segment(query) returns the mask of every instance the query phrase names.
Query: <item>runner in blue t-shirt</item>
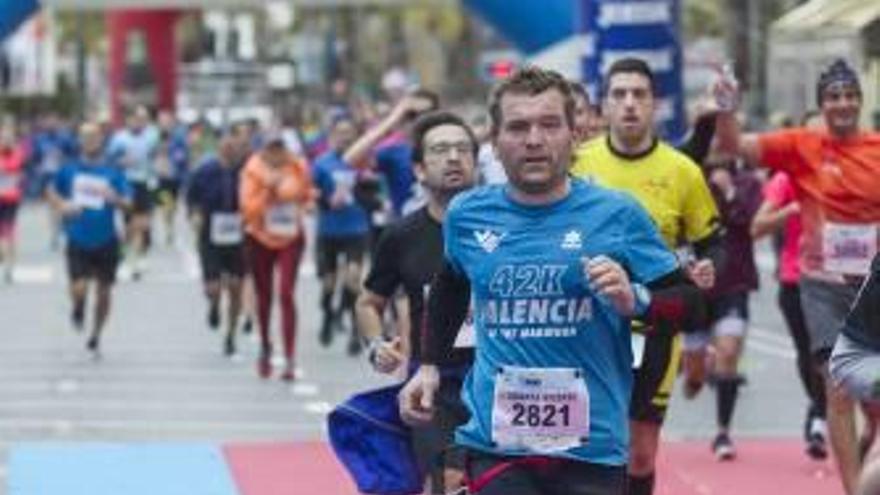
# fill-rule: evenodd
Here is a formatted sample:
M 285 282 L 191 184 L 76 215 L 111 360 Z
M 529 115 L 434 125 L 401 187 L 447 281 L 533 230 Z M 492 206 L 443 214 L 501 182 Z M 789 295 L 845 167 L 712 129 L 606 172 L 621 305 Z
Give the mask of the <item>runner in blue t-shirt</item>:
M 573 140 L 572 95 L 567 81 L 554 72 L 527 67 L 497 87 L 491 101 L 494 143 L 509 178 L 509 186 L 491 186 L 464 193 L 453 200 L 444 223 L 445 265 L 432 286 L 428 307 L 428 329 L 422 341 L 422 366 L 401 393 L 401 414 L 414 425 L 431 420 L 439 378 L 437 366 L 446 359 L 471 301 L 476 333 L 476 359 L 463 387 L 463 398 L 472 418 L 457 431 L 456 442 L 465 449 L 470 491 L 483 494 L 620 494 L 625 488 L 628 457 L 628 406 L 632 383 L 629 318 L 636 316 L 657 323 L 657 331 L 668 331 L 670 320 L 701 317 L 700 290 L 689 284 L 645 211 L 628 196 L 568 177 Z
M 243 279 L 245 272 L 244 234 L 238 194 L 241 168 L 249 153 L 249 133 L 242 124 L 233 125 L 221 140 L 218 149 L 218 156 L 206 158 L 189 179 L 186 199 L 190 219 L 197 233 L 204 292 L 208 302 L 207 320 L 209 328 L 216 331 L 221 323 L 220 307 L 222 294 L 226 292 L 226 332 L 223 345 L 224 356 L 234 357 L 237 351 L 236 330 L 243 303 Z
M 64 218 L 64 228 L 67 240 L 66 254 L 71 287 L 70 292 L 73 304 L 72 321 L 75 329 L 81 331 L 84 325 L 86 300 L 89 278 L 97 281 L 97 295 L 92 332 L 87 342 L 87 349 L 95 354 L 99 350 L 101 333 L 110 311 L 111 297 L 110 293 L 115 280 L 119 257 L 119 237 L 115 224 L 115 217 L 118 210 L 131 208 L 131 189 L 122 172 L 105 161 L 102 155 L 102 136 L 99 126 L 88 123 L 81 126 L 80 135 L 83 152 L 82 157 L 63 166 L 54 178 L 47 192 L 50 204 Z
M 334 326 L 341 324 L 342 315 L 347 313 L 350 318 L 349 354 L 354 355 L 361 351 L 361 341 L 354 316 L 354 305 L 359 293 L 370 228 L 368 213 L 357 194 L 361 172 L 344 159 L 344 152 L 357 138 L 357 125 L 350 116 L 342 115 L 337 117 L 330 123 L 329 136 L 330 149 L 316 160 L 313 170 L 313 181 L 319 193 L 316 255 L 318 272 L 322 282 L 321 306 L 323 317 L 319 338 L 322 345 L 327 346 L 332 342 Z M 338 311 L 333 302 L 337 289 L 340 285 L 341 299 Z M 340 267 L 340 258 L 344 260 Z

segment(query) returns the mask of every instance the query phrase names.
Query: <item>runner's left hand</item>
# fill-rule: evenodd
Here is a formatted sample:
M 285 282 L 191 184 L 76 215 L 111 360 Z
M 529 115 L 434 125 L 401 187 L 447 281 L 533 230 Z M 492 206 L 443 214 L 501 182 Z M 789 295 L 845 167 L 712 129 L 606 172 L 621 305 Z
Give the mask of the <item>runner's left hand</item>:
M 702 290 L 707 290 L 712 288 L 715 283 L 715 270 L 713 262 L 708 259 L 701 259 L 689 266 L 687 272 L 692 281 Z
M 620 315 L 628 317 L 634 315 L 636 305 L 635 296 L 626 271 L 616 262 L 605 256 L 600 256 L 590 259 L 583 259 L 585 275 L 589 281 L 592 289 L 609 300 Z

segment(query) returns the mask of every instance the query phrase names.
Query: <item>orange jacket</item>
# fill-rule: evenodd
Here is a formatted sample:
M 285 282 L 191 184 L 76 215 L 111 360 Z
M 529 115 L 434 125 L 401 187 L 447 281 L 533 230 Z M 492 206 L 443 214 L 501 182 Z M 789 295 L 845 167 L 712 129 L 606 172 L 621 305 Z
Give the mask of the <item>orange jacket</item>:
M 302 216 L 312 198 L 311 178 L 305 161 L 291 153 L 283 166 L 274 169 L 265 162 L 260 153 L 256 153 L 247 161 L 241 173 L 239 191 L 239 202 L 245 230 L 251 236 L 266 247 L 273 249 L 280 249 L 304 237 Z M 267 217 L 273 209 L 284 205 L 290 206 L 289 211 L 295 211 L 297 231 L 280 234 L 267 223 Z M 274 187 L 269 184 L 276 173 L 281 178 Z

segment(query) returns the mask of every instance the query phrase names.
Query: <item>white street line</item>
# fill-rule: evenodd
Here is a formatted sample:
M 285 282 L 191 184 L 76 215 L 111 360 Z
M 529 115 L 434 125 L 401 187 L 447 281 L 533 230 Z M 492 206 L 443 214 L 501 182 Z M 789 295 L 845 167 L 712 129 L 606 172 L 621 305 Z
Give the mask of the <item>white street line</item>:
M 333 407 L 330 403 L 323 401 L 315 401 L 306 403 L 305 408 L 304 406 L 305 411 L 318 415 L 325 415 L 332 411 Z
M 323 422 L 311 423 L 290 420 L 284 421 L 267 421 L 262 419 L 232 420 L 227 421 L 217 420 L 180 421 L 151 419 L 142 420 L 76 420 L 73 424 L 74 429 L 79 431 L 96 432 L 138 431 L 153 433 L 159 432 L 177 435 L 184 437 L 207 433 L 213 434 L 231 431 L 270 434 L 320 431 L 323 427 Z M 8 437 L 21 433 L 23 429 L 55 430 L 70 420 L 60 418 L 54 419 L 2 418 L 0 422 L 0 436 Z
M 38 411 L 81 410 L 85 407 L 88 413 L 107 412 L 121 413 L 142 412 L 168 412 L 194 414 L 208 414 L 233 410 L 237 413 L 255 414 L 270 413 L 294 413 L 296 408 L 290 402 L 261 402 L 257 400 L 243 402 L 232 399 L 220 400 L 197 400 L 190 398 L 175 401 L 165 400 L 149 400 L 133 399 L 115 400 L 100 398 L 91 398 L 86 401 L 63 398 L 56 399 L 3 400 L 3 412 L 5 416 L 12 416 L 18 413 L 33 415 Z
M 30 284 L 47 284 L 52 283 L 54 276 L 54 271 L 52 265 L 47 263 L 41 263 L 43 264 L 21 265 L 16 266 L 13 271 L 13 283 Z

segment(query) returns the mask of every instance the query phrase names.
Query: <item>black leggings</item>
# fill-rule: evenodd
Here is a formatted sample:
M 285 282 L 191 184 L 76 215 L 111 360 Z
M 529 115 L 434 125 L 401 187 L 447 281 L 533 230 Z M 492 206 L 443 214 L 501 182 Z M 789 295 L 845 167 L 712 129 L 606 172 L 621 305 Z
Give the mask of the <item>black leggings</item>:
M 564 459 L 543 459 L 546 464 L 538 466 L 521 464 L 513 465 L 499 473 L 477 492 L 480 495 L 624 495 L 626 487 L 627 479 L 625 466 L 610 466 Z M 468 449 L 466 456 L 466 467 L 468 478 L 474 480 L 480 478 L 482 474 L 502 463 L 515 462 L 519 458 L 497 456 Z
M 796 347 L 797 365 L 800 379 L 811 402 L 812 414 L 825 418 L 826 399 L 823 381 L 818 372 L 815 360 L 811 351 L 810 340 L 801 303 L 799 287 L 797 283 L 780 283 L 778 294 L 778 303 L 790 334 Z

